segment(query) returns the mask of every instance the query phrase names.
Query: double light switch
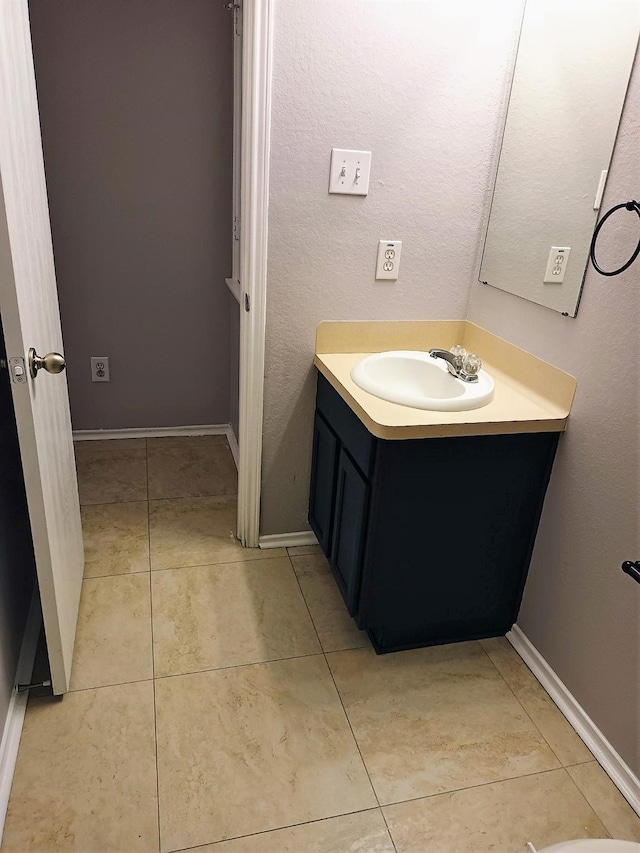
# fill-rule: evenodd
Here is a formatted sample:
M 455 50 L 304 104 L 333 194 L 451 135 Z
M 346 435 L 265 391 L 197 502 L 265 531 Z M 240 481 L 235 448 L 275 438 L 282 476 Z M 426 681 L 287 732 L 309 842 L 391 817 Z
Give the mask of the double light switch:
M 368 195 L 371 162 L 371 152 L 333 148 L 331 155 L 329 193 L 338 194 Z

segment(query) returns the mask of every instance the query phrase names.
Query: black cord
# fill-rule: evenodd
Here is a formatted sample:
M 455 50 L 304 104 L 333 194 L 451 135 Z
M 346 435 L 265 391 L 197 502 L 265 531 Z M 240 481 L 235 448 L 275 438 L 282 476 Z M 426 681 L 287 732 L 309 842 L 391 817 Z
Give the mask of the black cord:
M 593 265 L 597 272 L 605 276 L 614 276 L 619 274 L 626 270 L 636 259 L 640 253 L 640 238 L 632 255 L 628 261 L 618 269 L 611 271 L 606 271 L 602 269 L 596 261 L 595 250 L 597 239 L 602 227 L 609 217 L 619 209 L 625 208 L 629 211 L 635 211 L 640 219 L 640 205 L 636 200 L 632 200 L 625 203 L 621 203 L 611 208 L 602 218 L 597 225 L 592 238 L 590 250 L 590 258 Z

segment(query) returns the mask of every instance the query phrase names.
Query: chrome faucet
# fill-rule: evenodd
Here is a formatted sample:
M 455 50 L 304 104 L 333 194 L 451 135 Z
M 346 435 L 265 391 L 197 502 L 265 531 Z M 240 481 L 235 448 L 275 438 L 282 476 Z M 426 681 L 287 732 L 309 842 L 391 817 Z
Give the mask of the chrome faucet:
M 435 348 L 429 350 L 430 356 L 434 358 L 441 358 L 447 363 L 447 367 L 450 374 L 459 379 L 466 382 L 478 382 L 478 373 L 482 364 L 481 360 L 476 356 L 471 354 L 467 356 L 455 355 L 451 352 L 443 349 Z

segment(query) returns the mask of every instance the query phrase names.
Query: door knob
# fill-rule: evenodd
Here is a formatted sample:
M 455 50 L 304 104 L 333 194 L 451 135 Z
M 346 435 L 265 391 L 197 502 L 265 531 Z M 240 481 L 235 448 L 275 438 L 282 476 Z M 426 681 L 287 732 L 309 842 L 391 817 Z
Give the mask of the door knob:
M 33 347 L 29 349 L 28 356 L 29 370 L 32 377 L 35 378 L 38 372 L 41 368 L 52 374 L 58 374 L 65 370 L 66 364 L 65 359 L 61 354 L 54 352 L 49 353 L 42 357 L 38 356 L 35 349 Z

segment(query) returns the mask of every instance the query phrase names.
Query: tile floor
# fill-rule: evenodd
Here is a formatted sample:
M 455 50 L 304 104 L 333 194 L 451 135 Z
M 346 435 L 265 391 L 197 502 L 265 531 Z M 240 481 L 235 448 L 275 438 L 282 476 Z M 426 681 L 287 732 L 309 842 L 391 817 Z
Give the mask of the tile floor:
M 378 657 L 346 614 L 324 558 L 315 547 L 271 551 L 243 550 L 234 539 L 236 472 L 224 437 L 81 443 L 76 449 L 86 548 L 86 565 L 71 690 L 63 699 L 32 700 L 28 708 L 2 846 L 2 851 L 117 851 L 123 853 L 193 850 L 214 853 L 520 853 L 529 839 L 540 847 L 569 838 L 611 836 L 640 841 L 640 822 L 505 639 L 443 646 Z

